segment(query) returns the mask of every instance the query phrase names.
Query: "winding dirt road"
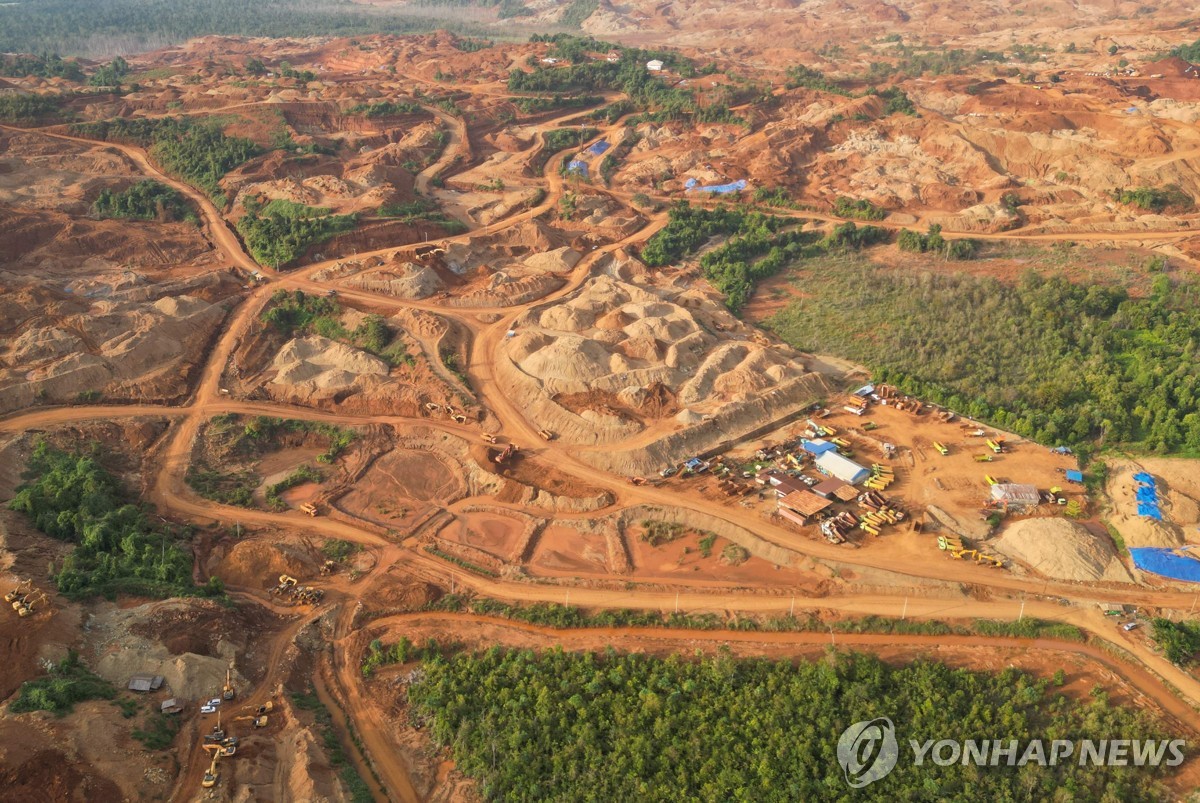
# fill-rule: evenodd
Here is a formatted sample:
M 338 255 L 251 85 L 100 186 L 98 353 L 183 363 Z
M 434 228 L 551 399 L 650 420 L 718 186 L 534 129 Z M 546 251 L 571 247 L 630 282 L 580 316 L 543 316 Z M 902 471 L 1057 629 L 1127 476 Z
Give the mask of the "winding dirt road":
M 194 520 L 250 523 L 305 531 L 362 544 L 378 557 L 372 582 L 360 588 L 333 579 L 327 606 L 296 620 L 274 638 L 269 674 L 244 698 L 249 702 L 265 700 L 280 679 L 279 659 L 300 629 L 335 607 L 337 642 L 347 648 L 333 651 L 329 693 L 345 702 L 345 711 L 385 789 L 375 792 L 408 801 L 417 799 L 410 778 L 395 757 L 388 724 L 360 687 L 356 655 L 348 654 L 357 597 L 391 569 L 415 576 L 451 578 L 460 587 L 507 601 L 563 602 L 563 587 L 481 577 L 344 521 L 223 506 L 197 497 L 183 481 L 201 425 L 215 414 L 270 415 L 344 425 L 384 424 L 401 429 L 419 425 L 476 441 L 480 429 L 441 420 L 387 416 L 357 416 L 267 403 L 234 401 L 221 393 L 222 378 L 232 352 L 277 288 L 297 288 L 323 293 L 328 287 L 311 277 L 336 261 L 320 262 L 286 275 L 256 264 L 211 201 L 200 192 L 164 174 L 141 149 L 124 145 L 103 145 L 124 155 L 139 171 L 186 194 L 200 209 L 208 239 L 230 264 L 261 274 L 265 279 L 232 311 L 204 364 L 191 397 L 180 406 L 100 405 L 40 409 L 0 418 L 0 431 L 15 432 L 92 420 L 161 415 L 171 421 L 159 452 L 159 469 L 146 494 L 159 509 Z M 1082 655 L 1111 669 L 1189 728 L 1200 697 L 1200 684 L 1134 639 L 1117 634 L 1092 603 L 1106 601 L 1185 609 L 1194 599 L 1191 593 L 1090 587 L 1027 579 L 976 566 L 886 555 L 871 550 L 851 551 L 796 536 L 781 526 L 755 521 L 755 534 L 793 554 L 889 571 L 894 577 L 970 583 L 997 596 L 991 601 L 849 594 L 800 599 L 802 607 L 855 615 L 895 616 L 902 604 L 913 618 L 946 619 L 970 618 L 1015 619 L 1022 615 L 1075 624 L 1101 642 L 1110 642 L 1132 657 L 1122 660 L 1095 646 L 1060 642 L 959 637 L 835 636 L 841 644 L 866 648 L 881 645 L 1026 647 Z M 463 309 L 338 288 L 343 297 L 381 309 L 427 309 L 455 319 L 474 335 L 467 375 L 476 394 L 500 423 L 500 431 L 563 471 L 614 496 L 613 510 L 644 504 L 690 508 L 738 525 L 738 512 L 700 496 L 649 487 L 635 487 L 580 460 L 570 447 L 542 441 L 533 422 L 499 388 L 495 372 L 499 345 L 514 320 L 529 309 L 570 295 L 587 281 L 598 262 L 617 249 L 644 241 L 667 222 L 665 212 L 649 218 L 638 232 L 585 255 L 559 290 L 535 302 L 507 307 Z M 571 603 L 594 608 L 636 608 L 698 612 L 785 612 L 793 603 L 788 596 L 718 588 L 656 591 L 570 588 Z M 964 235 L 984 239 L 1039 240 L 1172 240 L 1195 235 L 1195 231 L 1050 233 L 1016 231 L 993 235 Z M 449 125 L 450 135 L 442 156 L 417 177 L 417 188 L 427 190 L 432 178 L 464 158 L 469 142 L 465 121 L 430 106 L 430 111 Z M 558 203 L 565 189 L 557 169 L 565 155 L 557 154 L 547 162 L 544 202 L 486 228 L 491 234 L 541 215 Z M 824 634 L 776 633 L 687 632 L 687 640 L 806 645 L 824 641 Z M 207 761 L 196 737 L 190 755 L 181 757 L 185 768 L 174 799 L 192 800 Z M 668 631 L 628 628 L 586 632 L 613 639 L 680 639 L 686 636 Z M 572 635 L 504 621 L 504 625 L 566 642 Z M 771 210 L 787 217 L 841 223 L 842 219 L 818 213 Z M 485 617 L 440 615 L 453 628 L 490 621 Z M 400 627 L 420 614 L 393 617 L 370 624 Z M 44 136 L 95 146 L 95 142 L 56 132 L 38 131 Z M 242 599 L 269 605 L 264 595 L 245 590 Z M 489 311 L 501 315 L 493 324 L 481 325 L 478 315 Z M 395 251 L 398 246 L 357 255 L 357 259 Z M 1066 606 L 1044 600 L 1046 593 L 1070 601 Z M 545 125 L 565 122 L 582 114 L 574 112 Z M 607 127 L 598 137 L 612 136 L 620 124 Z M 615 199 L 628 200 L 625 193 L 605 191 Z

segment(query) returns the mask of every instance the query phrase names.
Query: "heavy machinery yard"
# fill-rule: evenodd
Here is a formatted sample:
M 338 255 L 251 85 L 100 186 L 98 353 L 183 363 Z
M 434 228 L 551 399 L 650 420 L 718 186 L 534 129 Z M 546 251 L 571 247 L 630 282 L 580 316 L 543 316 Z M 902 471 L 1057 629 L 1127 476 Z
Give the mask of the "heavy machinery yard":
M 1082 699 L 1095 684 L 1192 735 L 1200 681 L 1164 656 L 1136 622 L 1191 615 L 1195 588 L 1138 568 L 1129 549 L 1162 548 L 1187 561 L 1200 505 L 1191 462 L 1158 457 L 1112 460 L 1105 475 L 1064 448 L 1052 449 L 873 380 L 866 368 L 795 349 L 733 314 L 688 258 L 655 270 L 641 258 L 678 198 L 665 189 L 641 205 L 624 188 L 584 184 L 564 167 L 594 143 L 623 142 L 624 122 L 590 120 L 586 137 L 578 109 L 554 110 L 517 126 L 496 110 L 510 95 L 502 82 L 440 77 L 397 57 L 386 80 L 381 52 L 363 45 L 357 63 L 331 68 L 327 90 L 348 103 L 266 94 L 228 105 L 240 114 L 278 108 L 290 136 L 347 142 L 353 169 L 335 180 L 328 163 L 300 182 L 286 170 L 331 157 L 315 148 L 285 166 L 266 154 L 226 180 L 229 208 L 171 175 L 138 143 L 90 140 L 62 125 L 4 126 L 11 162 L 58 150 L 73 171 L 116 157 L 125 170 L 177 190 L 198 213 L 195 253 L 196 297 L 193 310 L 172 277 L 130 281 L 129 298 L 158 295 L 155 315 L 189 321 L 186 336 L 145 346 L 187 379 L 182 391 L 111 346 L 103 369 L 122 381 L 68 400 L 32 395 L 0 419 L 0 487 L 16 499 L 23 469 L 48 447 L 68 454 L 96 490 L 102 474 L 146 510 L 135 580 L 119 586 L 115 559 L 85 576 L 102 590 L 56 589 L 54 577 L 84 577 L 45 511 L 3 510 L 5 604 L 0 636 L 13 653 L 0 678 L 6 693 L 80 651 L 96 676 L 121 688 L 136 673 L 165 683 L 139 696 L 89 700 L 61 720 L 20 713 L 0 717 L 0 764 L 25 768 L 1 779 L 30 786 L 58 762 L 94 782 L 95 799 L 346 799 L 350 775 L 362 800 L 476 799 L 479 790 L 409 717 L 404 689 L 420 680 L 424 645 L 599 648 L 796 658 L 851 645 L 894 662 L 918 652 L 983 670 L 1071 668 L 1068 693 Z M 263 265 L 233 231 L 262 199 L 300 198 L 358 212 L 362 176 L 415 204 L 416 192 L 460 225 L 424 232 L 440 218 L 368 222 L 364 232 L 319 246 L 288 268 Z M 351 121 L 350 102 L 371 102 L 382 85 L 397 98 L 408 84 L 462 93 L 448 103 L 413 95 L 402 114 Z M 34 381 L 70 366 L 36 362 L 67 339 L 47 317 L 38 349 L 24 342 L 9 357 Z M 144 749 L 110 722 L 122 705 L 164 732 L 165 747 Z M 779 230 L 829 233 L 842 217 L 781 207 Z M 1185 226 L 1154 236 L 1118 228 L 1067 234 L 1176 242 L 1193 235 Z M 371 675 L 363 661 L 404 638 L 414 652 Z M 180 548 L 190 595 L 156 594 Z M 131 777 L 98 747 L 113 740 L 146 765 Z M 569 148 L 547 152 L 544 132 L 560 127 L 579 132 Z M 464 60 L 467 55 L 434 38 L 414 48 Z M 511 50 L 513 63 L 547 52 L 540 42 Z M 1051 235 L 1019 228 L 989 235 L 1019 241 Z M 306 56 L 336 66 L 348 44 Z M 527 612 L 578 624 L 554 631 Z M 175 91 L 168 79 L 147 79 L 150 93 Z M 62 308 L 88 295 L 52 290 Z M 1182 770 L 1180 789 L 1197 773 L 1194 760 Z M 1101 608 L 1121 605 L 1120 624 Z

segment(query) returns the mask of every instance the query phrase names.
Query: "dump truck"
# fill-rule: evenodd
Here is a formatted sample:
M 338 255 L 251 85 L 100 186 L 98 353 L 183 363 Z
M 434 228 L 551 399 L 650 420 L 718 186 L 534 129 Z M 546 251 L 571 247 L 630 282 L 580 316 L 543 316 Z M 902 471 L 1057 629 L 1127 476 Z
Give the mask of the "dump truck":
M 988 439 L 985 444 L 995 453 L 1001 453 L 1003 449 L 1003 441 L 998 439 L 996 440 Z
M 314 517 L 318 515 L 319 511 L 316 505 L 312 503 L 305 503 L 300 506 L 300 510 L 311 517 Z
M 497 437 L 495 434 L 487 432 L 483 432 L 480 436 L 482 440 L 490 444 L 497 444 Z
M 932 445 L 940 454 L 944 456 L 948 455 L 949 451 L 947 447 L 941 443 L 935 441 Z
M 552 441 L 555 437 L 555 433 L 547 429 L 539 429 L 538 433 L 540 437 L 547 441 Z
M 978 454 L 973 456 L 973 459 L 977 462 L 993 462 L 993 456 L 988 454 Z

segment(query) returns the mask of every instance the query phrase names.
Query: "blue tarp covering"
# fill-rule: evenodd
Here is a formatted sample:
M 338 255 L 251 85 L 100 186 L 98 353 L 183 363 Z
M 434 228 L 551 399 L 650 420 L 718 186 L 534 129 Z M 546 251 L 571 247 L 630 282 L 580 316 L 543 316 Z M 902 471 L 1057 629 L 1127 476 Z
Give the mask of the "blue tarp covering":
M 1140 569 L 1169 578 L 1193 582 L 1200 582 L 1200 560 L 1178 555 L 1168 548 L 1131 548 L 1129 551 L 1135 565 Z
M 743 179 L 725 185 L 697 186 L 696 179 L 689 179 L 685 185 L 689 192 L 696 191 L 723 194 L 739 192 L 746 188 L 747 182 Z
M 1138 515 L 1161 521 L 1162 517 L 1157 505 L 1153 503 L 1139 502 L 1137 507 Z
M 588 175 L 588 167 L 587 163 L 577 159 L 571 160 L 568 165 L 568 172 L 574 172 L 586 176 Z
M 1052 448 L 1052 452 L 1062 455 L 1069 455 L 1073 453 L 1070 447 L 1062 446 Z
M 814 455 L 822 454 L 836 449 L 836 445 L 830 442 L 820 439 L 816 439 L 812 440 L 802 439 L 801 445 L 804 450 Z
M 588 152 L 594 155 L 601 155 L 612 146 L 605 140 L 600 140 L 587 149 Z
M 1145 472 L 1136 473 L 1133 478 L 1136 482 L 1152 485 L 1156 484 L 1153 476 Z
M 1081 471 L 1073 470 L 1068 470 L 1065 474 L 1067 480 L 1071 482 L 1082 483 L 1083 481 L 1083 475 Z
M 875 386 L 872 384 L 867 384 L 853 392 L 855 396 L 865 397 L 869 396 L 875 392 Z

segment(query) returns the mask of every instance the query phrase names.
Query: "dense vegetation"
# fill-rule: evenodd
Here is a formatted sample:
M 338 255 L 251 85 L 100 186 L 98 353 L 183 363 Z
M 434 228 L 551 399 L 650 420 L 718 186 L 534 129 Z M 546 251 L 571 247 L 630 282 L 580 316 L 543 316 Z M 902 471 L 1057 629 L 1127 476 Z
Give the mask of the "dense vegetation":
M 757 800 L 774 796 L 797 800 L 849 799 L 835 753 L 839 733 L 852 723 L 885 715 L 896 722 L 903 752 L 908 740 L 1074 738 L 1153 738 L 1158 728 L 1140 713 L 1111 706 L 1100 688 L 1087 700 L 1074 700 L 1055 692 L 1052 684 L 1011 668 L 991 675 L 924 661 L 897 668 L 864 654 L 838 654 L 824 660 L 796 664 L 760 659 L 736 660 L 728 655 L 693 659 L 607 652 L 603 655 L 493 648 L 483 653 L 428 657 L 408 694 L 415 713 L 437 743 L 450 746 L 459 769 L 478 780 L 485 799 L 551 800 L 584 798 L 592 800 Z M 893 772 L 870 788 L 881 799 L 1048 800 L 1069 789 L 1073 800 L 1158 800 L 1163 793 L 1153 779 L 1162 773 L 1139 767 L 1096 768 L 1066 761 L 1054 767 L 923 767 L 902 759 Z
M 220 206 L 225 206 L 226 200 L 219 183 L 226 173 L 259 154 L 262 150 L 248 139 L 225 136 L 218 120 L 196 120 L 189 118 L 117 119 L 77 124 L 70 129 L 73 135 L 107 141 L 128 142 L 148 148 L 150 153 L 168 172 L 202 190 Z
M 510 99 L 511 103 L 522 112 L 526 114 L 536 114 L 548 111 L 578 108 L 585 108 L 603 103 L 603 97 L 591 95 L 576 95 L 568 96 L 556 94 L 551 96 L 527 97 L 515 97 Z
M 353 229 L 357 222 L 356 215 L 333 215 L 328 208 L 313 207 L 278 199 L 262 204 L 248 197 L 245 201 L 246 214 L 239 218 L 236 226 L 252 256 L 261 264 L 277 268 L 290 264 L 304 254 L 310 246 L 327 240 L 339 234 Z
M 94 699 L 114 699 L 117 693 L 112 684 L 94 674 L 82 664 L 77 653 L 71 650 L 66 657 L 57 663 L 46 676 L 24 682 L 8 708 L 14 713 L 38 711 L 47 711 L 61 717 L 72 711 L 76 703 Z
M 843 196 L 838 196 L 835 201 L 833 209 L 835 215 L 842 217 L 871 221 L 878 221 L 886 217 L 887 211 L 864 199 L 853 199 Z
M 124 79 L 130 72 L 130 67 L 124 58 L 118 56 L 107 64 L 101 67 L 90 77 L 89 82 L 92 86 L 107 87 L 119 87 Z
M 162 221 L 196 220 L 183 195 L 174 189 L 153 180 L 143 180 L 120 192 L 103 189 L 92 206 L 92 213 L 102 218 L 114 218 Z
M 842 356 L 869 365 L 878 380 L 896 383 L 907 392 L 1044 443 L 1081 445 L 1098 438 L 1161 452 L 1200 453 L 1200 380 L 1194 371 L 1200 339 L 1200 286 L 1159 273 L 1147 298 L 1131 298 L 1123 288 L 1074 284 L 1060 276 L 1043 277 L 1031 271 L 1012 285 L 985 278 L 879 269 L 860 257 L 840 255 L 805 270 L 801 279 L 806 295 L 766 323 L 797 348 Z
M 941 226 L 933 223 L 925 235 L 905 229 L 897 235 L 897 245 L 900 250 L 919 253 L 928 253 L 952 260 L 969 260 L 976 256 L 979 245 L 977 240 L 966 238 L 948 240 L 941 235 Z
M 797 65 L 787 68 L 785 85 L 787 89 L 804 88 L 845 96 L 850 96 L 850 92 L 839 84 L 830 80 L 821 72 L 803 65 Z
M 43 53 L 39 55 L 22 55 L 0 56 L 0 76 L 11 77 L 35 77 L 48 78 L 57 77 L 79 82 L 83 80 L 84 76 L 83 68 L 77 60 L 65 60 L 56 53 L 52 54 Z
M 359 115 L 371 118 L 389 117 L 424 112 L 423 108 L 417 103 L 406 101 L 381 101 L 372 103 L 360 103 L 348 108 L 346 114 Z
M 1161 189 L 1146 187 L 1112 191 L 1113 199 L 1120 203 L 1135 206 L 1143 210 L 1158 213 L 1172 207 L 1185 211 L 1191 209 L 1194 203 L 1192 198 L 1175 185 L 1169 185 Z
M 76 545 L 57 571 L 50 571 L 60 592 L 75 598 L 122 593 L 161 597 L 206 593 L 219 594 L 222 590 L 219 580 L 199 589 L 192 584 L 192 559 L 164 530 L 153 527 L 142 510 L 126 501 L 115 480 L 94 458 L 58 450 L 41 440 L 28 461 L 27 483 L 21 486 L 8 507 L 27 515 L 38 530 L 52 537 Z
M 117 52 L 142 52 L 207 34 L 284 37 L 324 36 L 333 37 L 373 33 L 403 34 L 446 28 L 465 33 L 474 33 L 474 27 L 462 21 L 463 15 L 446 2 L 447 11 L 439 17 L 406 15 L 403 10 L 386 7 L 364 7 L 332 0 L 261 0 L 252 4 L 236 0 L 157 0 L 150 6 L 143 0 L 40 0 L 19 5 L 19 13 L 9 10 L 0 29 L 0 52 L 52 51 L 89 55 Z
M 571 147 L 580 147 L 599 133 L 596 129 L 584 127 L 585 128 L 563 128 L 547 130 L 543 134 L 544 146 L 543 153 L 552 154 Z
M 887 231 L 874 227 L 858 227 L 851 223 L 841 224 L 825 237 L 815 232 L 793 231 L 778 233 L 786 219 L 741 208 L 718 207 L 710 210 L 680 202 L 670 209 L 668 225 L 648 240 L 641 253 L 642 260 L 650 267 L 658 267 L 673 263 L 698 250 L 712 237 L 723 235 L 732 237 L 728 242 L 704 254 L 699 261 L 705 278 L 725 296 L 725 302 L 731 311 L 738 312 L 752 296 L 756 282 L 773 274 L 795 259 L 817 256 L 831 249 L 856 248 L 887 238 Z
M 1200 62 L 1200 39 L 1188 44 L 1183 44 L 1171 50 L 1170 55 L 1179 57 L 1189 62 L 1194 63 Z
M 672 87 L 644 67 L 649 60 L 661 60 L 665 68 L 686 76 L 694 76 L 697 72 L 692 64 L 675 51 L 656 51 L 622 47 L 586 37 L 557 34 L 552 36 L 533 36 L 531 41 L 552 42 L 551 56 L 570 62 L 569 66 L 544 67 L 536 62 L 532 71 L 513 69 L 508 78 L 508 89 L 517 92 L 573 93 L 607 90 L 625 92 L 634 106 L 649 113 L 657 121 L 690 118 L 698 122 L 743 122 L 728 110 L 736 99 L 733 95 L 703 104 L 691 90 Z M 610 52 L 618 52 L 618 61 L 593 60 L 589 54 Z
M 392 203 L 381 205 L 376 213 L 381 217 L 396 218 L 407 224 L 431 223 L 437 225 L 444 233 L 452 235 L 466 231 L 466 226 L 462 222 L 446 214 L 436 200 L 419 195 L 409 202 L 396 204 Z
M 1157 644 L 1162 647 L 1168 660 L 1179 665 L 1187 665 L 1193 663 L 1200 652 L 1200 623 L 1189 621 L 1176 622 L 1163 618 L 1155 618 L 1152 622 L 1152 635 Z
M 32 123 L 57 119 L 61 113 L 61 97 L 54 96 L 11 93 L 0 94 L 0 122 L 13 123 Z

